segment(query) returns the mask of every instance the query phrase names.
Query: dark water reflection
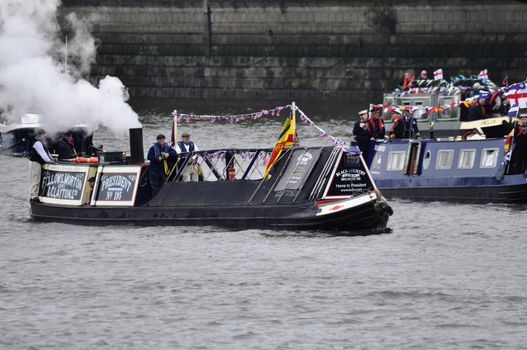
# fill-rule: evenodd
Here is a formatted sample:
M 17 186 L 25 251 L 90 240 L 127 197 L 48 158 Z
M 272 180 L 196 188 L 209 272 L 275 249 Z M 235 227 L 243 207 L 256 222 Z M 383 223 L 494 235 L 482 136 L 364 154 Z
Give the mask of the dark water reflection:
M 0 158 L 3 164 L 0 170 L 0 348 L 11 349 L 46 348 L 60 349 L 81 348 L 228 349 L 413 348 L 419 349 L 472 348 L 518 349 L 524 347 L 527 322 L 527 236 L 524 224 L 527 206 L 483 205 L 390 201 L 395 213 L 389 224 L 392 233 L 357 237 L 337 236 L 320 233 L 251 230 L 233 231 L 211 227 L 78 226 L 73 224 L 36 223 L 29 220 L 27 199 L 28 163 L 22 159 Z M 180 125 L 180 131 L 189 130 L 203 149 L 229 146 L 256 147 L 273 145 L 281 120 L 237 125 L 193 123 Z M 170 113 L 176 103 L 165 102 L 156 110 L 154 101 L 142 108 L 147 146 L 157 132 L 169 133 Z M 301 106 L 305 112 L 338 137 L 349 137 L 351 121 L 342 107 L 331 113 Z M 176 104 L 185 111 L 243 113 L 249 107 L 232 104 L 218 107 L 201 103 L 185 105 L 181 101 Z M 127 141 L 102 130 L 96 139 L 112 149 L 127 149 Z M 302 141 L 308 144 L 323 143 L 318 137 L 301 128 Z M 269 104 L 261 103 L 258 108 L 269 108 Z

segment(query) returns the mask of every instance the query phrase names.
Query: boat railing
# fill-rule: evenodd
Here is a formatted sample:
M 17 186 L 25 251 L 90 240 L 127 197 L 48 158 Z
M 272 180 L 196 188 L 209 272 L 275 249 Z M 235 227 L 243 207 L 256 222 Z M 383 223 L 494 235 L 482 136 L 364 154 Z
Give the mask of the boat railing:
M 182 181 L 185 174 L 191 174 L 193 179 L 190 181 L 207 181 L 230 180 L 260 180 L 263 178 L 265 167 L 272 149 L 223 149 L 219 150 L 211 150 L 180 154 L 175 162 L 172 166 L 169 174 L 168 181 Z

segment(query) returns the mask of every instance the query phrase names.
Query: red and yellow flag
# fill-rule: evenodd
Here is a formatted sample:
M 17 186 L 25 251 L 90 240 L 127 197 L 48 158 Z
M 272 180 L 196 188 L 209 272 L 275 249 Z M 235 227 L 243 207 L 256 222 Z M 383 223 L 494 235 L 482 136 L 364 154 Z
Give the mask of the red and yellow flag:
M 269 178 L 269 173 L 272 168 L 279 158 L 285 148 L 291 147 L 294 145 L 296 138 L 296 122 L 295 118 L 292 113 L 286 120 L 284 124 L 279 138 L 275 145 L 267 163 L 264 174 L 264 178 Z

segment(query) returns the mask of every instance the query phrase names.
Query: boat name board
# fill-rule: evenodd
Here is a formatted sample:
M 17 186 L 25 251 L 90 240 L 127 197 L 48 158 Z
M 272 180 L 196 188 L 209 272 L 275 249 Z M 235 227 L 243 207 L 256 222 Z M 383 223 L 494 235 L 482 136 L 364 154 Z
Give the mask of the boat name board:
M 86 172 L 66 171 L 45 169 L 43 170 L 40 193 L 40 196 L 54 199 L 74 201 L 80 201 L 82 198 L 83 190 L 86 178 Z
M 132 206 L 134 205 L 139 183 L 141 167 L 139 166 L 129 165 L 131 166 L 104 166 L 100 171 L 100 175 L 96 192 L 97 193 L 95 203 L 96 206 L 110 206 L 114 205 L 125 206 Z
M 98 198 L 101 200 L 110 201 L 131 201 L 134 193 L 134 185 L 137 179 L 136 174 L 117 174 L 102 174 L 101 176 L 99 194 Z

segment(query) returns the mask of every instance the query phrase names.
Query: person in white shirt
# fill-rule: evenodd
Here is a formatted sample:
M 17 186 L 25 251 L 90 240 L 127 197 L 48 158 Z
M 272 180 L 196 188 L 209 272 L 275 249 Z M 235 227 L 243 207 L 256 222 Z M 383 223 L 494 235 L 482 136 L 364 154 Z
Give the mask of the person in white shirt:
M 55 163 L 55 161 L 51 155 L 47 147 L 46 142 L 46 134 L 43 132 L 35 137 L 36 140 L 31 149 L 29 153 L 30 165 L 30 202 L 33 203 L 38 202 L 38 195 L 42 169 L 42 165 L 48 163 Z
M 194 142 L 190 140 L 190 134 L 186 132 L 182 134 L 182 140 L 177 143 L 175 148 L 177 153 L 186 156 L 190 153 L 195 152 L 200 150 Z M 188 162 L 182 174 L 182 181 L 199 181 L 199 166 L 194 162 L 195 158 L 188 161 Z

